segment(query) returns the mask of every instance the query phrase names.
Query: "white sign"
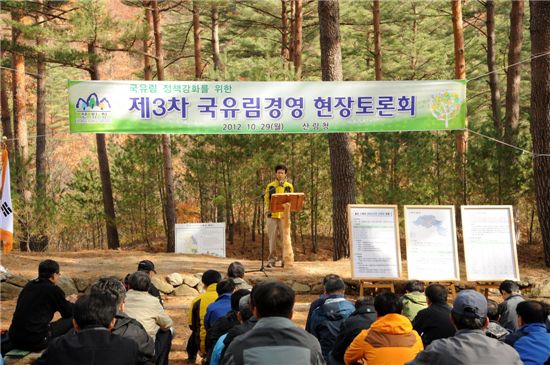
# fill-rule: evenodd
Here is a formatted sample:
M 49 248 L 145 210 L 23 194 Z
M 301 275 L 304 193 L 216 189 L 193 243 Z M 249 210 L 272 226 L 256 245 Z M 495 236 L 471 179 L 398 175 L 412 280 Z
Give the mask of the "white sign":
M 454 208 L 453 206 L 404 206 L 407 253 L 408 278 L 427 281 L 460 280 Z
M 401 274 L 401 265 L 397 213 L 397 206 L 357 205 L 348 205 L 348 218 L 350 238 L 352 277 L 359 279 L 398 279 Z
M 199 254 L 203 254 L 221 257 L 226 257 L 225 246 L 225 223 L 188 223 L 186 224 L 176 224 L 175 227 L 176 233 L 175 252 L 178 253 Z
M 467 281 L 500 281 L 508 279 L 515 280 L 520 279 L 517 257 L 512 206 L 462 206 L 461 210 Z

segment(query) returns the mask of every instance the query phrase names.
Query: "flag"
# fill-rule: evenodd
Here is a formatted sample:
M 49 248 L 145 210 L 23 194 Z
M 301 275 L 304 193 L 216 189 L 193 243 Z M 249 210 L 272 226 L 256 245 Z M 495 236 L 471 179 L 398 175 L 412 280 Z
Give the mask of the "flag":
M 11 251 L 13 247 L 13 213 L 11 197 L 10 176 L 8 154 L 7 148 L 5 146 L 2 153 L 2 171 L 1 182 L 0 223 L 0 238 L 3 242 L 3 252 L 7 253 Z

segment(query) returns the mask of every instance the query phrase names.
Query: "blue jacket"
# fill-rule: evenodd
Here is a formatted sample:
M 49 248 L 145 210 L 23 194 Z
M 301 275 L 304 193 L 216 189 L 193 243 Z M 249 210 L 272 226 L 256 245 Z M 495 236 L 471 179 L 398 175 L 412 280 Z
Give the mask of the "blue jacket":
M 525 365 L 529 365 L 544 364 L 550 357 L 550 333 L 548 333 L 544 323 L 533 323 L 531 324 L 527 324 L 521 327 L 520 330 L 524 335 L 515 342 L 514 345 L 515 350 L 519 353 L 521 359 Z
M 213 326 L 214 323 L 220 318 L 224 316 L 231 311 L 231 297 L 232 293 L 225 293 L 220 295 L 216 301 L 212 303 L 207 307 L 207 311 L 204 320 L 205 328 L 208 329 Z
M 342 324 L 355 310 L 355 306 L 349 301 L 344 298 L 344 295 L 338 294 L 330 294 L 325 300 L 323 304 L 319 306 L 312 312 L 310 324 L 310 331 L 319 341 L 325 361 L 327 361 L 329 352 L 331 351 L 335 343 Z

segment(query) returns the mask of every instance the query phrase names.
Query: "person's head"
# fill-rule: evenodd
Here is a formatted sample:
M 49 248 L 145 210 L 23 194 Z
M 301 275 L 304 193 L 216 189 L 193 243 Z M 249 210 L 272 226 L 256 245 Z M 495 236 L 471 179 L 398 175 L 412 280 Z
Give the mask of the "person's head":
M 240 298 L 238 305 L 238 309 L 237 316 L 240 322 L 244 323 L 245 322 L 252 317 L 253 313 L 252 314 L 251 301 L 251 294 L 248 294 Z
M 424 292 L 424 283 L 420 281 L 416 280 L 411 280 L 407 282 L 405 286 L 405 290 L 407 293 L 416 292 Z
M 251 296 L 254 313 L 258 319 L 265 317 L 279 317 L 292 318 L 293 310 L 295 299 L 295 293 L 289 286 L 281 282 L 273 281 L 268 281 L 257 284 L 254 288 L 253 287 Z
M 141 271 L 146 273 L 151 276 L 154 274 L 156 274 L 155 266 L 153 262 L 149 260 L 143 260 L 138 263 L 137 271 Z
M 245 268 L 240 262 L 236 261 L 234 262 L 233 262 L 228 266 L 227 275 L 228 278 L 244 278 L 245 272 Z
M 463 329 L 483 329 L 488 325 L 487 312 L 487 302 L 484 296 L 477 291 L 468 289 L 469 290 L 463 290 L 458 293 L 453 303 L 453 307 L 451 313 L 451 318 L 456 328 L 460 330 Z
M 401 300 L 396 294 L 389 292 L 385 292 L 376 296 L 374 300 L 374 306 L 378 317 L 381 317 L 391 313 L 401 314 L 403 305 Z
M 283 164 L 277 164 L 274 169 L 276 177 L 278 181 L 284 181 L 286 178 L 287 171 L 287 167 Z
M 93 295 L 86 295 L 78 299 L 75 304 L 73 310 L 73 325 L 76 331 L 89 327 L 104 327 L 110 330 L 115 324 L 116 305 L 114 299 L 109 295 L 91 294 Z
M 122 282 L 115 277 L 104 277 L 99 279 L 91 285 L 90 292 L 91 295 L 97 294 L 98 295 L 106 295 L 111 297 L 115 302 L 119 310 L 123 312 L 123 306 L 125 299 L 126 294 L 126 290 Z
M 235 284 L 233 280 L 231 279 L 227 279 L 219 282 L 216 288 L 216 291 L 218 295 L 220 295 L 228 293 L 232 293 L 235 289 Z
M 324 286 L 324 290 L 326 294 L 343 294 L 345 290 L 345 284 L 343 280 L 338 276 L 332 276 L 325 281 Z
M 491 299 L 487 299 L 487 318 L 491 321 L 498 321 L 500 314 L 499 316 L 498 307 L 498 303 L 495 301 Z
M 56 261 L 49 259 L 39 262 L 38 271 L 38 277 L 44 279 L 49 279 L 55 283 L 60 273 L 60 266 Z
M 519 287 L 517 283 L 511 280 L 505 280 L 500 284 L 499 289 L 500 292 L 503 298 L 506 299 L 512 295 L 517 294 L 519 294 Z
M 201 280 L 205 288 L 208 288 L 210 285 L 219 283 L 221 281 L 222 277 L 222 276 L 218 271 L 209 269 L 211 270 L 209 270 L 205 271 L 202 276 Z
M 440 284 L 434 283 L 435 284 L 431 284 L 426 288 L 425 293 L 426 297 L 431 304 L 443 304 L 447 303 L 448 294 L 448 290 L 444 286 Z
M 516 308 L 516 312 L 518 316 L 518 323 L 521 327 L 526 324 L 539 323 L 545 324 L 547 317 L 547 313 L 546 306 L 541 302 L 533 300 L 527 300 L 519 303 Z
M 358 309 L 370 306 L 372 307 L 374 304 L 374 298 L 371 296 L 368 296 L 364 297 L 359 297 L 355 302 L 355 308 Z
M 134 290 L 137 291 L 141 291 L 143 292 L 148 291 L 151 284 L 151 279 L 149 275 L 145 272 L 141 271 L 138 271 L 132 274 L 131 274 L 128 280 L 129 288 Z
M 240 289 L 235 291 L 234 291 L 231 296 L 231 309 L 236 312 L 239 311 L 239 303 L 241 298 L 250 294 L 250 290 L 246 289 Z

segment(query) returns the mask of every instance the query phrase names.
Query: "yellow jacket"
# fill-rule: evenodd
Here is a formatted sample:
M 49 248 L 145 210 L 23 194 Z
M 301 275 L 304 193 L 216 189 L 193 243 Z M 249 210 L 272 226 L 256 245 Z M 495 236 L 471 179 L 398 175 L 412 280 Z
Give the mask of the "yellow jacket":
M 200 351 L 205 354 L 205 346 L 206 330 L 204 324 L 204 317 L 205 317 L 208 305 L 215 301 L 218 297 L 216 289 L 218 284 L 212 284 L 207 287 L 206 291 L 193 299 L 190 310 L 188 316 L 188 321 L 189 325 L 193 331 L 199 330 L 200 336 Z
M 361 332 L 352 342 L 346 351 L 344 356 L 345 364 L 349 365 L 364 359 L 366 364 L 371 365 L 386 365 L 403 364 L 415 358 L 416 354 L 423 350 L 423 345 L 420 337 L 417 332 L 413 330 L 412 325 L 409 319 L 399 314 L 392 313 L 379 318 L 374 322 L 370 328 Z
M 291 194 L 294 190 L 293 185 L 289 182 L 285 180 L 282 186 L 280 184 L 278 180 L 274 180 L 266 186 L 264 199 L 265 203 L 266 211 L 270 214 L 270 188 L 275 188 L 275 193 L 279 194 L 280 193 L 285 193 L 285 189 L 290 190 Z M 271 218 L 280 219 L 282 215 L 281 211 L 276 213 L 271 213 Z

